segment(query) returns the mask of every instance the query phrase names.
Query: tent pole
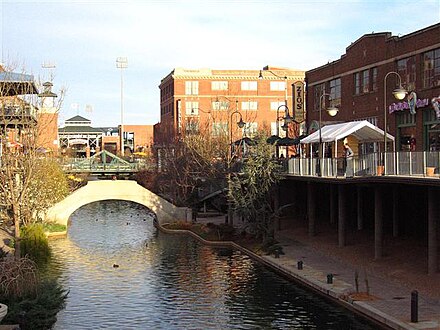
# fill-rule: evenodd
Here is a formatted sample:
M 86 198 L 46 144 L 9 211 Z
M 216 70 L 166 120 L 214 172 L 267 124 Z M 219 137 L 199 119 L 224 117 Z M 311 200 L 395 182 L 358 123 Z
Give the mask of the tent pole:
M 338 162 L 337 158 L 338 154 L 338 146 L 337 139 L 335 139 L 335 163 L 336 175 L 335 175 L 337 178 L 338 174 Z

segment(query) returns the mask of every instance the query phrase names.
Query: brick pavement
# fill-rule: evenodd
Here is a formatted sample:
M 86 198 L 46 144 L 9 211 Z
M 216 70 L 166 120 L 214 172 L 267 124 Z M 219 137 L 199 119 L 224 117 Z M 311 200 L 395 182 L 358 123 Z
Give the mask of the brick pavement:
M 353 303 L 353 307 L 373 317 L 386 322 L 391 327 L 397 329 L 440 329 L 440 299 L 436 299 L 419 294 L 419 311 L 418 316 L 419 322 L 416 324 L 410 322 L 411 318 L 411 290 L 405 287 L 376 274 L 367 273 L 370 290 L 370 294 L 378 299 L 374 300 Z M 352 265 L 330 257 L 291 238 L 288 231 L 281 231 L 277 233 L 277 240 L 282 244 L 285 255 L 281 255 L 280 258 L 269 257 L 273 262 L 277 263 L 301 276 L 301 271 L 296 269 L 298 260 L 303 260 L 305 270 L 309 267 L 315 271 L 317 276 L 313 279 L 317 280 L 322 287 L 328 288 L 326 274 L 330 273 L 334 274 L 333 287 L 339 291 L 342 286 L 346 293 L 351 292 L 355 292 L 355 281 L 354 276 L 356 268 Z M 366 291 L 365 284 L 365 274 L 359 273 L 359 291 Z

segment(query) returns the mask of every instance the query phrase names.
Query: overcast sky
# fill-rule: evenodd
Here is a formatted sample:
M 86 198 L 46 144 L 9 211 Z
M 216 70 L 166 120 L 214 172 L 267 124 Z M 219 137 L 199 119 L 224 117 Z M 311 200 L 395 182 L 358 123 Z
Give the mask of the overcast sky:
M 78 114 L 91 119 L 93 126 L 117 126 L 120 122 L 120 71 L 116 67 L 116 57 L 128 57 L 128 68 L 124 70 L 124 124 L 156 124 L 160 118 L 159 82 L 176 67 L 224 69 L 260 69 L 266 65 L 307 70 L 337 59 L 345 52 L 346 47 L 366 33 L 377 32 L 390 32 L 394 35 L 404 35 L 440 22 L 440 0 L 401 1 L 379 0 L 330 0 L 326 1 L 304 0 L 204 0 L 82 1 L 63 1 L 1 0 L 1 50 L 3 63 L 17 66 L 43 80 L 49 79 L 50 69 L 42 68 L 42 63 L 56 64 L 53 74 L 54 92 L 66 86 L 67 92 L 61 112 L 61 121 Z

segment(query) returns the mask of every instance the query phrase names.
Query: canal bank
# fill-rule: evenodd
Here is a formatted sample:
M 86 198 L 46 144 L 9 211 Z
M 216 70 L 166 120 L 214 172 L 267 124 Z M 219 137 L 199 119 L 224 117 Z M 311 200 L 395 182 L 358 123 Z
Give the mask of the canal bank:
M 359 273 L 359 292 L 366 291 L 364 286 L 368 285 L 369 295 L 356 296 L 351 294 L 356 292 L 355 285 L 355 277 L 356 267 L 346 262 L 329 257 L 328 255 L 310 247 L 298 240 L 292 239 L 288 232 L 277 231 L 277 239 L 283 248 L 283 254 L 278 256 L 266 255 L 258 255 L 242 246 L 232 242 L 209 242 L 189 231 L 173 231 L 160 227 L 161 230 L 170 233 L 188 233 L 206 244 L 221 246 L 230 246 L 240 250 L 269 267 L 289 278 L 323 295 L 345 307 L 370 319 L 386 328 L 397 329 L 440 329 L 440 301 L 423 295 L 419 295 L 418 308 L 418 323 L 411 322 L 411 289 L 396 283 L 388 279 L 373 273 Z M 224 216 L 212 218 L 197 218 L 197 222 L 224 223 Z M 302 261 L 302 267 L 298 267 L 298 261 Z

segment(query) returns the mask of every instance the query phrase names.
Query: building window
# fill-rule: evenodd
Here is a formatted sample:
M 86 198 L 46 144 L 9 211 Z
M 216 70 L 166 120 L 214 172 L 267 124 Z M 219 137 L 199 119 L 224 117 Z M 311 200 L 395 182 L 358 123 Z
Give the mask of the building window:
M 271 122 L 271 135 L 277 135 L 277 132 L 279 137 L 286 137 L 286 131 L 283 130 L 281 126 L 283 125 L 283 123 L 282 121 L 278 121 L 276 122 Z M 278 123 L 278 127 L 277 129 L 277 125 Z
M 377 91 L 377 76 L 378 72 L 377 67 L 373 67 L 375 68 L 372 68 L 372 89 L 373 91 Z
M 361 86 L 360 73 L 358 72 L 356 73 L 354 73 L 354 82 L 355 90 L 354 94 L 357 95 L 359 95 L 361 91 Z
M 440 121 L 437 117 L 436 112 L 432 109 L 433 110 L 424 111 L 423 115 L 424 121 L 424 133 L 425 137 L 424 146 L 424 150 L 433 151 L 440 151 Z
M 214 122 L 213 125 L 212 135 L 215 136 L 224 136 L 228 131 L 228 124 L 224 122 Z
M 213 101 L 212 104 L 212 109 L 215 110 L 228 110 L 229 108 L 229 102 L 227 101 Z
M 186 134 L 198 134 L 199 132 L 199 122 L 196 120 L 192 119 L 192 120 L 187 121 L 185 126 L 185 130 Z
M 198 95 L 198 91 L 199 83 L 198 81 L 186 81 L 185 84 L 185 94 L 188 95 Z
M 438 86 L 440 86 L 440 48 L 436 49 L 423 54 L 423 87 L 428 88 Z
M 408 112 L 402 112 L 397 114 L 396 119 L 397 125 L 404 125 L 415 124 L 416 122 L 415 115 L 413 115 Z
M 285 105 L 285 101 L 272 101 L 274 102 L 270 102 L 270 109 L 272 110 L 276 110 L 274 111 L 278 110 L 279 107 L 283 105 L 283 106 Z
M 365 117 L 367 118 L 359 119 L 360 120 L 365 120 L 374 125 L 375 126 L 377 126 L 378 120 L 378 118 L 376 117 Z
M 411 91 L 415 90 L 416 72 L 416 63 L 415 56 L 412 56 L 398 61 L 397 64 L 397 71 L 401 77 L 402 85 L 405 88 L 410 91 Z
M 334 107 L 339 107 L 341 104 L 341 79 L 339 78 L 335 79 L 330 81 L 330 105 Z
M 254 137 L 257 133 L 258 129 L 258 124 L 255 122 L 251 122 L 249 123 L 245 123 L 244 130 L 244 136 L 250 137 Z
M 228 81 L 213 81 L 212 80 L 211 85 L 212 90 L 228 90 Z
M 325 93 L 325 83 L 321 83 L 323 84 L 317 85 L 315 86 L 314 91 L 314 106 L 313 110 L 315 111 L 319 111 L 320 109 L 320 100 L 321 96 Z M 324 99 L 324 103 L 323 107 L 325 107 L 325 101 Z
M 185 112 L 187 116 L 197 116 L 199 113 L 199 102 L 195 102 L 187 101 L 186 103 L 185 101 L 185 106 L 186 112 Z
M 368 93 L 370 90 L 370 70 L 368 69 L 366 70 L 362 70 L 364 71 L 354 73 L 354 93 L 355 95 L 359 95 L 364 93 Z M 376 69 L 375 74 L 376 74 L 375 78 L 377 78 L 377 69 L 375 68 Z M 371 73 L 374 74 L 374 72 Z
M 369 91 L 369 70 L 365 70 L 363 71 L 362 72 L 362 89 L 363 93 L 368 93 Z
M 241 102 L 241 109 L 244 110 L 258 110 L 258 102 L 254 101 L 244 101 L 246 102 Z
M 273 91 L 285 91 L 286 87 L 286 82 L 284 81 L 271 81 L 270 84 L 270 90 Z
M 257 81 L 242 81 L 241 84 L 241 90 L 257 91 Z

